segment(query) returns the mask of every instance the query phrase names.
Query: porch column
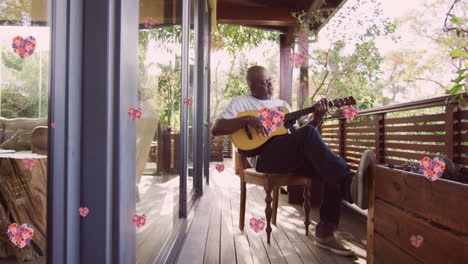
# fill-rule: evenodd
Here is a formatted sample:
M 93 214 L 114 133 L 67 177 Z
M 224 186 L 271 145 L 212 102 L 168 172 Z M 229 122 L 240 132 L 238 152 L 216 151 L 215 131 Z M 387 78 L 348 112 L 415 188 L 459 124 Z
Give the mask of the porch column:
M 308 51 L 309 45 L 308 40 L 309 34 L 302 30 L 298 34 L 298 52 L 300 56 L 306 56 L 307 60 L 305 64 L 301 66 L 300 71 L 300 83 L 298 88 L 297 103 L 299 109 L 303 108 L 304 100 L 309 97 L 308 67 Z
M 279 81 L 280 87 L 280 99 L 281 99 L 287 102 L 291 105 L 292 103 L 292 64 L 290 58 L 291 53 L 293 45 L 293 31 L 288 29 L 288 32 L 280 35 L 280 83 Z

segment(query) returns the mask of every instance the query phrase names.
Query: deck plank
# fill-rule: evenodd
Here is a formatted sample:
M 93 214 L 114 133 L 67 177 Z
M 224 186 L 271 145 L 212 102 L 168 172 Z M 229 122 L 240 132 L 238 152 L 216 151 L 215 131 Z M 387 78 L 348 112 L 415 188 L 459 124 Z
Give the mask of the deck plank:
M 199 202 L 196 208 L 195 215 L 193 222 L 188 233 L 185 238 L 177 259 L 177 263 L 184 264 L 188 263 L 199 264 L 203 263 L 203 259 L 204 255 L 200 253 L 205 251 L 207 236 L 208 236 L 209 222 L 211 213 L 212 205 L 210 201 L 214 196 L 212 192 L 209 188 L 207 188 L 203 197 Z
M 244 233 L 240 231 L 238 222 L 239 216 L 239 199 L 231 199 L 231 206 L 233 221 L 233 229 L 235 246 L 236 258 L 238 264 L 253 264 L 253 259 L 248 238 Z
M 220 238 L 221 232 L 221 210 L 223 202 L 223 194 L 217 194 L 215 199 L 212 200 L 212 203 L 214 203 L 213 208 L 211 211 L 211 215 L 209 223 L 209 228 L 206 243 L 204 259 L 203 264 L 215 264 L 220 263 L 220 254 L 221 236 Z
M 234 229 L 231 208 L 230 192 L 222 192 L 223 198 L 222 208 L 221 213 L 221 232 L 220 261 L 221 264 L 231 264 L 236 262 L 236 257 L 234 237 Z
M 250 227 L 248 223 L 252 217 L 263 217 L 262 211 L 254 210 L 254 206 L 256 202 L 249 194 L 251 189 L 247 185 L 246 214 L 245 219 L 246 221 L 244 230 L 244 234 L 248 237 L 254 263 L 263 264 L 270 263 L 266 250 L 263 244 L 261 236 L 265 234 L 263 232 L 255 233 Z

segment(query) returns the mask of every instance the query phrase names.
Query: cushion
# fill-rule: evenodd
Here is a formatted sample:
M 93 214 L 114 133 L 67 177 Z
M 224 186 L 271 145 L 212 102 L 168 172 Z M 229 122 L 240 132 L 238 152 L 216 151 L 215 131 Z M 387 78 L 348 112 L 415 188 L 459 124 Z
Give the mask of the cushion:
M 3 134 L 3 140 L 6 141 L 19 129 L 32 131 L 35 127 L 40 126 L 47 126 L 47 118 L 14 118 L 12 119 L 4 119 L 2 120 L 4 133 Z
M 0 143 L 0 148 L 6 149 L 10 149 L 18 151 L 27 150 L 31 150 L 32 131 L 28 130 L 18 129 L 10 138 L 1 144 Z

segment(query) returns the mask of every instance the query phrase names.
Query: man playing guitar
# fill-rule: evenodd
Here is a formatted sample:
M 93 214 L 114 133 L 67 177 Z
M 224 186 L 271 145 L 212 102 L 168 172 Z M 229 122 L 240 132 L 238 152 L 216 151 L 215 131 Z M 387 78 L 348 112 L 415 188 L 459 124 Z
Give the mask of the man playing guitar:
M 323 181 L 323 195 L 320 210 L 320 221 L 316 228 L 316 237 L 315 244 L 320 247 L 325 248 L 339 255 L 353 255 L 354 253 L 351 249 L 344 247 L 342 243 L 335 238 L 334 233 L 338 225 L 340 217 L 341 200 L 344 199 L 349 202 L 358 204 L 362 209 L 367 209 L 368 191 L 368 166 L 375 158 L 373 151 L 365 151 L 362 158 L 357 175 L 350 170 L 344 159 L 334 154 L 323 141 L 316 128 L 328 110 L 327 99 L 322 99 L 318 103 L 313 116 L 306 125 L 299 128 L 295 126 L 290 128 L 290 133 L 273 137 L 253 152 L 239 153 L 248 156 L 253 156 L 250 161 L 253 168 L 260 172 L 288 173 L 293 172 L 309 175 L 318 175 Z M 237 114 L 245 111 L 256 110 L 266 107 L 270 108 L 284 106 L 291 112 L 291 108 L 287 102 L 277 99 L 272 99 L 273 89 L 270 73 L 263 67 L 257 65 L 249 68 L 246 76 L 248 85 L 251 91 L 251 95 L 244 95 L 234 98 L 216 121 L 212 128 L 212 134 L 216 136 L 232 134 L 238 130 L 248 126 L 262 136 L 268 136 L 268 132 L 256 116 L 244 116 L 236 118 Z

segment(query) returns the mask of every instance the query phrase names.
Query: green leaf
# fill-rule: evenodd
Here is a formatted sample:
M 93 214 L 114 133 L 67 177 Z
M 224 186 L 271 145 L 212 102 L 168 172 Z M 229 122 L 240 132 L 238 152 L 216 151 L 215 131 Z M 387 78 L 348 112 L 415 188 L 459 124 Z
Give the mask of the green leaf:
M 460 92 L 462 88 L 462 85 L 460 84 L 458 84 L 448 91 L 449 94 L 456 94 Z
M 462 69 L 456 72 L 457 74 L 461 74 L 465 73 L 468 69 Z
M 454 23 L 459 23 L 459 21 L 458 17 L 457 17 L 453 15 L 451 21 Z
M 452 52 L 450 54 L 452 58 L 458 58 L 461 54 L 462 52 L 460 48 L 459 48 L 452 50 Z
M 457 84 L 464 79 L 465 79 L 465 76 L 459 76 L 459 77 L 452 81 L 453 82 L 457 83 Z

